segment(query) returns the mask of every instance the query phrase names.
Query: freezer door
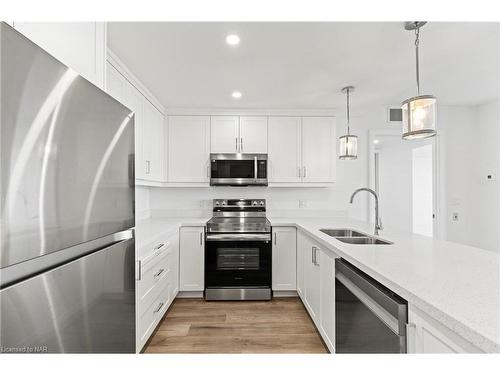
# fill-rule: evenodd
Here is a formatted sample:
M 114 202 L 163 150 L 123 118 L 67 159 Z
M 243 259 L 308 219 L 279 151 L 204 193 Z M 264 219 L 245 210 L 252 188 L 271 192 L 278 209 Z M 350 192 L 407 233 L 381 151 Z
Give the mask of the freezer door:
M 0 317 L 1 321 L 0 338 L 0 352 L 34 352 L 85 353 L 135 353 L 135 294 L 134 239 L 129 239 L 117 243 L 111 246 L 19 283 L 0 291 Z
M 1 243 L 0 268 L 2 268 L 114 233 L 134 226 L 134 116 L 130 110 L 64 65 L 6 24 L 0 22 L 0 217 Z

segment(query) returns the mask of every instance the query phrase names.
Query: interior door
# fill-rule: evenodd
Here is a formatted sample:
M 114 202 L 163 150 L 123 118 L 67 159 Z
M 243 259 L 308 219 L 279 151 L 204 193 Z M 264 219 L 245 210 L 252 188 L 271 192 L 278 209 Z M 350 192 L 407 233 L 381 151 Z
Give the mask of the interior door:
M 211 153 L 233 153 L 240 152 L 240 146 L 241 142 L 239 132 L 239 116 L 211 116 L 210 121 L 210 130 L 211 148 L 210 146 Z
M 305 182 L 334 182 L 335 178 L 336 152 L 335 124 L 333 118 L 329 117 L 302 117 L 302 180 Z
M 257 153 L 264 154 L 268 152 L 268 118 L 261 116 L 259 117 L 240 117 L 240 153 Z
M 269 182 L 280 183 L 295 183 L 301 181 L 301 125 L 301 118 L 297 117 L 269 117 L 268 132 L 269 170 Z

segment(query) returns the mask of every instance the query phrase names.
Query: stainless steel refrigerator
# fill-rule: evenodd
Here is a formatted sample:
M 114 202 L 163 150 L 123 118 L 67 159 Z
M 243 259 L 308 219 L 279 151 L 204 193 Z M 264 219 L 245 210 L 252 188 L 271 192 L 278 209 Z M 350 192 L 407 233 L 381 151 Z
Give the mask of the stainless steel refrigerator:
M 135 352 L 134 135 L 134 116 L 130 110 L 64 65 L 5 23 L 0 23 L 0 157 L 0 235 L 1 239 L 0 268 L 0 352 L 60 352 L 85 353 Z

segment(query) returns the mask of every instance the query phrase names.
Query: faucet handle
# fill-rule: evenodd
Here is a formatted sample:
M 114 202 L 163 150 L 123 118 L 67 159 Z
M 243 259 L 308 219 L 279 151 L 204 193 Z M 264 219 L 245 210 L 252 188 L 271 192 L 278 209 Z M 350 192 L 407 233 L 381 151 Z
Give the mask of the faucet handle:
M 378 229 L 383 230 L 383 226 L 382 221 L 380 217 L 378 217 L 378 220 L 377 225 Z

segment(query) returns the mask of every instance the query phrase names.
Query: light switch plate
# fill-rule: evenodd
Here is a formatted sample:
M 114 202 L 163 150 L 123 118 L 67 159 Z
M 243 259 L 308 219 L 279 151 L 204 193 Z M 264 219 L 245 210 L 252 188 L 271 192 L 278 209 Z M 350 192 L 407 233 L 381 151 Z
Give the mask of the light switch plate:
M 459 219 L 459 214 L 457 213 L 453 213 L 452 216 L 452 220 L 454 221 L 458 221 Z
M 306 208 L 307 206 L 307 201 L 305 200 L 299 200 L 299 208 Z

